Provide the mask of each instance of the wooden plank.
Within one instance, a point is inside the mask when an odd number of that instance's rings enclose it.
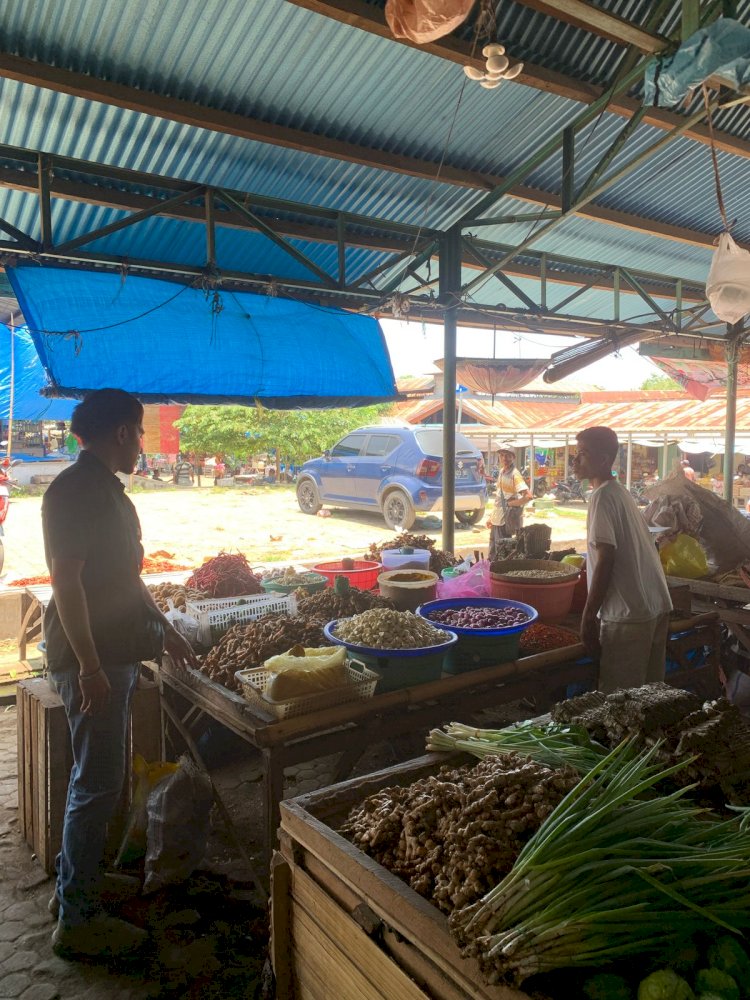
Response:
[[[712,597],[736,601],[743,604],[750,603],[750,588],[737,586],[730,586],[706,580],[695,580],[687,581],[682,578],[668,576],[667,581],[670,586],[677,585],[685,585],[689,586],[691,593]]]
[[[420,949],[392,931],[385,925],[381,925],[381,945],[414,980],[436,1000],[466,1000],[466,992],[430,962],[422,953]],[[298,849],[297,853],[300,857],[297,866],[310,874],[313,879],[338,906],[351,915],[362,902],[359,894],[350,888],[326,865],[310,852]]]
[[[276,1000],[294,1000],[292,977],[292,962],[290,944],[291,871],[289,862],[276,851],[271,862],[271,923],[270,956],[276,983]]]
[[[333,915],[325,913],[325,895],[319,892],[316,900],[310,903],[314,910],[304,907],[295,896],[292,911],[292,939],[295,956],[302,961],[296,966],[296,980],[300,979],[304,967],[309,965],[319,977],[328,972],[328,997],[356,997],[365,1000],[390,1000],[397,997],[401,1000],[426,1000],[426,994],[414,983],[383,953],[375,946],[376,956],[369,956],[362,942],[372,943],[356,924],[337,910]],[[296,870],[292,878],[296,881]]]
[[[26,763],[24,739],[26,712],[26,694],[23,684],[18,684],[16,688],[17,726],[17,776],[18,798],[18,811],[20,830],[24,840],[27,840],[27,833],[25,809],[27,791],[26,784]]]
[[[31,702],[31,731],[29,735],[29,749],[31,765],[31,787],[32,791],[31,816],[32,839],[35,853],[39,854],[40,832],[39,798],[40,780],[38,750],[39,715],[41,711],[39,700],[32,697]]]
[[[54,863],[61,846],[67,793],[73,761],[72,748],[67,718],[64,707],[60,701],[59,707],[50,709],[47,714],[48,748],[48,766],[47,770],[48,794],[48,836],[50,863],[50,875],[54,870]]]
[[[669,43],[668,39],[619,16],[583,0],[517,0],[523,5],[557,20],[574,26],[624,46],[633,46],[646,54],[656,54],[665,48]]]
[[[48,721],[49,711],[38,701],[36,707],[37,723],[35,739],[35,776],[37,793],[36,797],[38,813],[37,819],[38,825],[35,831],[36,852],[43,869],[49,873],[54,865],[50,865],[50,832],[48,819],[49,815],[49,788],[48,779],[51,754],[49,744]]]

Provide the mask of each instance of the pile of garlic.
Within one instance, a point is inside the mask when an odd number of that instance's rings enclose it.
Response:
[[[468,78],[479,82],[484,89],[496,89],[503,80],[512,80],[519,76],[523,69],[523,62],[517,62],[511,66],[504,45],[497,43],[489,43],[483,48],[482,53],[486,60],[486,71],[471,65],[464,66],[464,72]]]

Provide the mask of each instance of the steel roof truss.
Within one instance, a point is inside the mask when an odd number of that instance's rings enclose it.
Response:
[[[625,280],[638,294],[643,300],[666,325],[675,332],[680,333],[680,328],[675,323],[672,317],[665,312],[655,301],[642,286],[634,276],[625,268],[620,268],[621,275]]]
[[[479,275],[463,287],[462,293],[467,294],[484,283],[495,271],[500,270],[520,253],[535,243],[543,236],[555,229],[579,208],[587,204],[650,158],[664,147],[705,116],[707,109],[701,108],[669,132],[663,135],[648,147],[632,157],[626,164],[610,173],[582,195],[577,195],[572,205],[557,218],[537,228],[513,250],[492,266],[484,275]],[[725,108],[750,101],[750,97],[744,96],[720,106],[718,98],[714,98],[708,105],[710,110],[720,107]],[[562,141],[562,133],[557,137],[559,146]],[[528,162],[537,161],[534,156]]]
[[[171,209],[175,208],[187,202],[203,198],[205,190],[201,185],[189,191],[181,193],[169,199],[157,201],[153,206],[134,213],[126,218],[114,222],[84,234],[55,247],[56,251],[63,254],[84,245],[122,230],[154,216],[169,213]],[[49,188],[46,193],[46,199],[50,198]]]
[[[501,271],[497,271],[494,276],[534,313],[540,313],[541,309],[513,280]],[[472,242],[468,237],[462,237],[462,243],[469,253],[474,256],[478,262],[486,267],[491,265],[490,261]]]
[[[318,276],[328,287],[338,287],[338,282],[324,270],[319,267],[305,254],[279,235],[259,217],[232,195],[222,189],[216,189],[216,196],[231,208],[248,218],[258,230],[266,236],[293,258],[310,271]]]

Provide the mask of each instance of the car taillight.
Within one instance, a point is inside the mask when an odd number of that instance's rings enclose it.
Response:
[[[484,463],[483,458],[480,457],[478,461],[478,476],[483,477],[485,473],[485,467]]]
[[[422,459],[418,465],[416,471],[416,475],[421,478],[433,478],[439,475],[441,469],[441,465],[440,461],[429,459]]]

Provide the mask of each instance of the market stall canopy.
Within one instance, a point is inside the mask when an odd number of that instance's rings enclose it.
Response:
[[[8,420],[11,412],[11,397],[13,401],[12,412],[15,420],[69,420],[75,405],[73,400],[44,398],[40,393],[49,383],[35,346],[27,329],[16,329],[0,324],[0,420]]]
[[[277,408],[315,408],[376,403],[399,398],[387,349],[378,321],[370,317],[269,295],[214,289],[137,276],[29,265],[6,268],[51,385],[51,394],[79,397],[88,391],[113,385],[131,392],[145,402],[262,404]]]
[[[502,393],[514,392],[536,379],[545,369],[550,362],[546,359],[506,359],[464,358],[458,357],[456,361],[456,374],[457,382],[475,392],[487,394],[493,396]],[[442,359],[435,362],[442,372],[443,364]]]
[[[712,455],[723,455],[725,450],[725,441],[717,435],[712,437],[683,439],[677,442],[680,450],[691,455],[708,453]],[[734,454],[750,455],[750,437],[746,435],[736,437],[734,443]]]

